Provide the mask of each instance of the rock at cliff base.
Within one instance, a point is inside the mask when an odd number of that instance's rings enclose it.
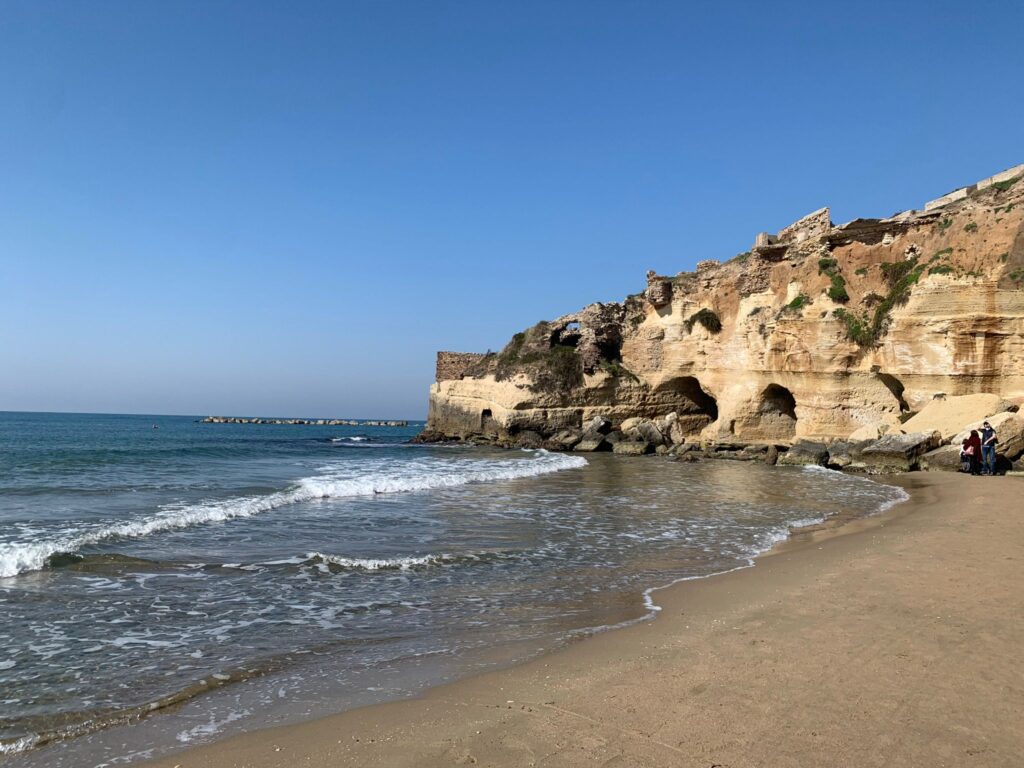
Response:
[[[612,425],[610,421],[604,417],[598,415],[589,420],[583,427],[583,432],[584,436],[589,436],[596,434],[607,435],[612,429]]]
[[[772,466],[777,464],[779,457],[779,451],[777,447],[773,445],[769,445],[764,460],[767,465]]]
[[[568,429],[558,432],[547,442],[556,447],[555,450],[572,450],[583,438],[582,434],[577,430]]]
[[[859,450],[869,444],[872,440],[859,440],[855,441],[851,439],[847,441],[836,441],[828,445],[829,454],[828,467],[836,469],[845,469],[855,462],[855,457]]]
[[[646,441],[636,440],[623,440],[613,444],[613,450],[615,454],[639,456],[653,452],[654,446],[650,443]]]
[[[599,452],[612,450],[612,445],[607,441],[603,435],[599,435],[596,437],[584,437],[573,447],[573,451],[578,452]]]
[[[527,430],[516,434],[511,440],[512,447],[523,449],[537,449],[542,447],[545,441],[543,437],[537,432]]]
[[[796,441],[785,454],[780,455],[778,459],[778,465],[795,466],[805,466],[809,465],[824,466],[828,463],[829,455],[828,448],[822,443],[814,442],[800,439]]]
[[[930,471],[946,471],[955,472],[961,470],[960,445],[956,444],[943,446],[924,454],[919,461],[920,469]]]
[[[1004,412],[993,415],[986,419],[995,430],[997,437],[997,453],[1003,454],[1012,460],[1024,453],[1024,419],[1018,413]],[[968,425],[951,440],[952,444],[959,447],[963,440],[968,438],[971,430],[980,430],[984,419]]]
[[[902,431],[908,434],[938,430],[943,441],[949,441],[969,424],[982,421],[992,415],[1006,410],[1006,403],[1001,396],[995,394],[982,393],[962,396],[953,396],[931,401],[918,413],[902,424]]]
[[[941,432],[935,431],[887,435],[868,444],[855,452],[855,458],[865,465],[867,472],[905,472],[918,469],[921,457],[926,453],[939,447],[942,441]]]
[[[627,435],[630,439],[648,442],[655,446],[668,444],[664,434],[652,420],[646,419],[626,419],[622,425],[622,432]]]

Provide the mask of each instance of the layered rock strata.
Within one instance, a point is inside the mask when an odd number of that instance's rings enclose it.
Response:
[[[525,431],[548,441],[566,430],[580,432],[598,416],[618,431],[628,419],[674,419],[666,437],[669,446],[685,443],[789,446],[799,439],[828,442],[855,436],[877,438],[900,431],[901,422],[936,398],[987,392],[1009,402],[1024,402],[1024,165],[932,202],[928,210],[907,211],[886,219],[858,219],[835,227],[823,208],[772,235],[759,234],[751,250],[725,262],[701,261],[695,271],[666,277],[649,271],[645,290],[618,303],[593,305],[518,333],[500,353],[465,357],[440,352],[437,382],[431,387],[427,438],[483,439],[512,444]]]

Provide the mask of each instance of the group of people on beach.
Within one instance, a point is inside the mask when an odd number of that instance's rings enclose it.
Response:
[[[970,435],[962,442],[960,454],[961,466],[961,471],[975,475],[996,475],[996,447],[998,440],[994,429],[987,420],[982,426],[981,430],[971,430]]]

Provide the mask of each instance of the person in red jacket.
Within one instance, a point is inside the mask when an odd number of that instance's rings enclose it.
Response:
[[[977,430],[972,430],[968,439],[968,445],[971,449],[971,475],[980,475],[981,471],[981,439]]]

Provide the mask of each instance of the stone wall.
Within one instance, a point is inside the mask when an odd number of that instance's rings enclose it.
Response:
[[[653,271],[648,271],[646,276],[647,280],[647,285],[645,296],[648,302],[656,307],[664,306],[670,303],[672,299],[672,283],[670,278],[658,275]]]
[[[783,243],[790,242],[800,243],[808,239],[822,235],[830,231],[832,226],[830,218],[830,210],[827,206],[809,214],[778,232],[776,240]]]
[[[436,381],[462,380],[467,369],[481,361],[485,356],[478,353],[465,353],[445,351],[438,351],[436,365]]]

